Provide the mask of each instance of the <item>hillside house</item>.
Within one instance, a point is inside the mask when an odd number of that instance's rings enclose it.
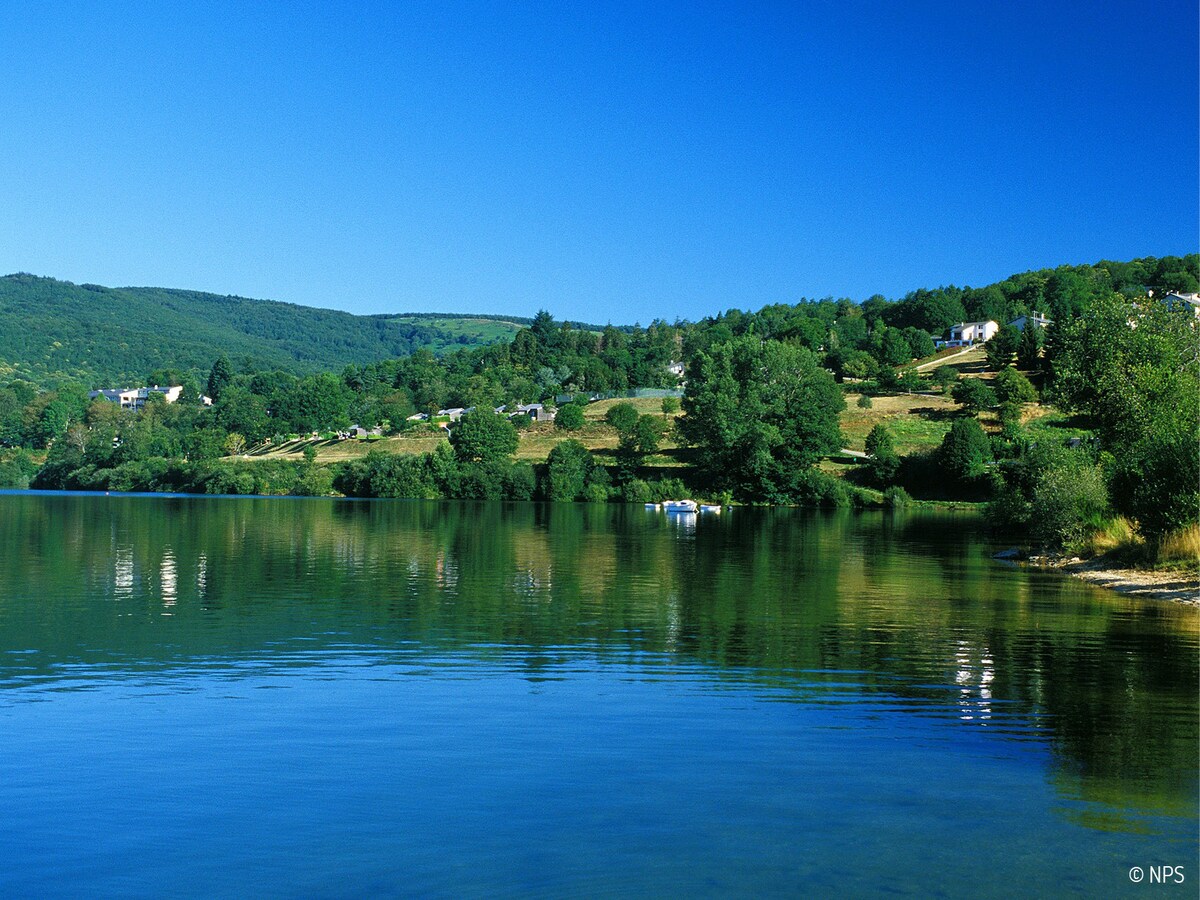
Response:
[[[998,323],[992,320],[978,322],[960,323],[950,327],[948,339],[934,342],[937,348],[970,346],[988,341],[999,329]]]
[[[1032,323],[1036,326],[1043,329],[1050,325],[1052,320],[1035,311],[1027,315],[1023,315],[1013,320],[1008,324],[1014,327],[1019,331],[1023,332],[1027,323]]]
[[[556,410],[550,409],[539,403],[533,404],[522,404],[517,406],[517,413],[528,416],[531,421],[536,423],[543,422],[552,422],[555,418],[556,414]]]
[[[140,411],[145,405],[150,394],[159,394],[163,396],[166,403],[173,403],[178,400],[184,389],[180,386],[161,387],[156,385],[149,387],[118,389],[104,389],[89,391],[89,400],[100,398],[119,404],[121,408]],[[213,401],[208,396],[202,396],[201,400],[204,406],[211,406]]]
[[[1200,319],[1200,294],[1196,293],[1192,293],[1170,292],[1164,296],[1163,301],[1169,309],[1191,309],[1196,317]]]

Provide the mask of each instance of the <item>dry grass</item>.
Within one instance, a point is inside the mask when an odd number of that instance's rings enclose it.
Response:
[[[563,441],[571,439],[579,441],[596,454],[601,462],[610,462],[618,443],[618,435],[612,427],[602,421],[607,408],[619,401],[602,401],[589,406],[584,427],[574,432],[563,431],[548,423],[535,425],[519,433],[519,444],[514,458],[529,462],[544,462],[553,448]],[[313,445],[317,452],[316,462],[333,463],[362,458],[374,450],[390,453],[418,455],[431,452],[447,440],[445,432],[438,434],[422,431],[373,441],[348,440],[342,441],[294,441],[251,458],[258,459],[301,459],[306,446]],[[666,456],[651,456],[647,461],[666,466],[679,466],[672,453],[678,447],[669,437],[674,417],[661,417],[661,400],[642,399],[631,401],[643,413],[653,409],[662,421],[665,436],[660,443]],[[592,410],[593,405],[602,407],[597,413]]]
[[[939,445],[951,426],[953,413],[959,408],[957,403],[941,395],[907,394],[873,397],[871,409],[857,407],[858,393],[846,394],[846,409],[841,413],[840,423],[848,449],[863,450],[866,437],[874,426],[881,423],[888,429],[897,452],[903,455],[917,450],[930,449]]]
[[[662,398],[647,398],[625,399],[615,398],[617,399],[603,400],[588,404],[585,408],[585,418],[592,420],[603,420],[609,409],[618,404],[625,403],[633,405],[639,414],[650,414],[663,417],[662,408]]]
[[[605,424],[589,421],[580,429],[573,432],[564,431],[555,427],[551,424],[540,424],[520,433],[520,441],[515,457],[520,460],[535,462],[544,461],[555,446],[568,439],[577,440],[592,451],[610,451],[616,448],[618,440],[615,430]]]
[[[1160,563],[1167,564],[1182,564],[1194,567],[1200,565],[1200,524],[1193,524],[1165,536],[1160,543],[1158,558]]]
[[[302,459],[304,447],[313,445],[317,452],[317,461],[323,463],[340,462],[364,457],[373,450],[399,454],[421,454],[431,452],[440,444],[447,440],[445,434],[435,434],[427,431],[414,434],[408,434],[371,441],[353,439],[341,441],[296,441],[254,456],[253,459]]]
[[[1100,529],[1089,534],[1080,550],[1081,554],[1086,557],[1093,557],[1113,552],[1123,557],[1138,557],[1144,552],[1144,544],[1137,532],[1135,525],[1125,517],[1118,517],[1109,521]]]

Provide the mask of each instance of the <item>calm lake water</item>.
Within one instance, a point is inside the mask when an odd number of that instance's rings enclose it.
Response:
[[[4,494],[0,502],[0,896],[568,896],[627,895],[1196,896],[1198,870],[1198,617],[1195,608],[1131,601],[1062,576],[1010,568],[990,560],[995,547],[971,515],[739,511],[682,522],[637,507]],[[1184,884],[1150,884],[1151,866],[1183,866]]]

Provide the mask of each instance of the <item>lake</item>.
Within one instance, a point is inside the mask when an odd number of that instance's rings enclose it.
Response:
[[[0,896],[613,896],[644,895],[1195,896],[1198,871],[1198,615],[1195,607],[1131,600],[1054,573],[1024,570],[991,560],[999,545],[970,513],[749,510],[685,521],[627,506],[13,494],[0,495]],[[1149,883],[1162,866],[1183,867],[1166,885]]]

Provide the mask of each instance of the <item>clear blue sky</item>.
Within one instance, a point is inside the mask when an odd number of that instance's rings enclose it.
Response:
[[[643,323],[810,297],[899,295],[920,286],[983,284],[1029,268],[1195,251],[1198,243],[1198,51],[1196,2],[1078,3],[969,2],[489,3],[60,3],[0,5],[0,272],[29,271],[79,282],[183,287],[369,312],[417,310],[525,313],[544,307],[560,318]]]

